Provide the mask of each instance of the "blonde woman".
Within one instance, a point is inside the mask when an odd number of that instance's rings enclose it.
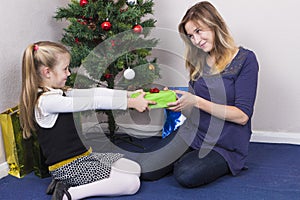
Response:
[[[175,91],[181,97],[175,102],[168,104],[171,111],[183,111],[187,118],[178,131],[166,139],[173,141],[165,146],[165,152],[155,157],[155,163],[162,163],[181,148],[186,150],[175,163],[170,161],[170,165],[164,166],[154,171],[148,171],[144,173],[144,162],[140,163],[142,167],[142,178],[146,180],[154,180],[162,177],[172,170],[177,181],[184,187],[198,187],[212,182],[225,175],[231,174],[235,176],[241,172],[245,167],[251,133],[251,119],[253,112],[256,95],[258,76],[258,63],[254,52],[243,47],[236,45],[222,17],[213,5],[206,1],[202,1],[188,9],[179,25],[179,31],[186,46],[186,67],[190,73],[189,91]],[[175,140],[171,139],[176,134]]]

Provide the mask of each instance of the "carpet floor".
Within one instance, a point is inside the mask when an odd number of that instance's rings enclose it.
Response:
[[[96,197],[88,198],[93,200],[100,199],[127,200],[131,199],[142,200],[176,200],[185,199],[194,200],[202,199],[225,200],[258,200],[262,199],[267,200],[292,200],[300,199],[300,160],[298,156],[300,155],[300,146],[296,145],[284,144],[256,143],[250,143],[249,154],[247,165],[249,169],[244,171],[236,177],[226,176],[210,184],[203,187],[192,189],[187,189],[183,188],[177,183],[172,175],[163,178],[157,181],[151,182],[142,182],[140,190],[134,196],[110,197]],[[7,200],[50,200],[51,196],[45,194],[46,189],[51,180],[50,178],[46,178],[42,179],[31,173],[20,179],[9,175],[0,180],[0,199]]]

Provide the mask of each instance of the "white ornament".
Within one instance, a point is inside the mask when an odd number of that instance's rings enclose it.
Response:
[[[132,80],[135,76],[135,71],[132,69],[129,68],[125,70],[124,73],[124,77],[128,80]]]
[[[137,0],[126,0],[126,4],[129,6],[133,6],[137,4]]]

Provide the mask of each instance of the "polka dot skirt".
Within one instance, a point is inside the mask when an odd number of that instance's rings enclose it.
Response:
[[[53,171],[50,171],[51,176],[56,180],[61,181],[71,186],[77,186],[93,182],[107,178],[110,176],[111,166],[114,162],[123,157],[123,155],[118,153],[94,153],[94,152],[89,155],[78,159],[71,162]]]

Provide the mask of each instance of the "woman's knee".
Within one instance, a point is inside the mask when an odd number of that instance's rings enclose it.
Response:
[[[180,159],[174,166],[174,175],[179,184],[183,186],[188,188],[197,187],[208,184],[225,175],[229,173],[229,169],[226,162],[223,157],[216,152],[212,151],[205,157],[201,159],[198,158],[198,152],[194,151],[187,154]]]
[[[194,187],[192,183],[192,179],[193,181],[195,177],[193,177],[193,175],[189,167],[188,166],[178,165],[178,164],[174,166],[174,176],[177,182],[182,186],[188,188]]]

